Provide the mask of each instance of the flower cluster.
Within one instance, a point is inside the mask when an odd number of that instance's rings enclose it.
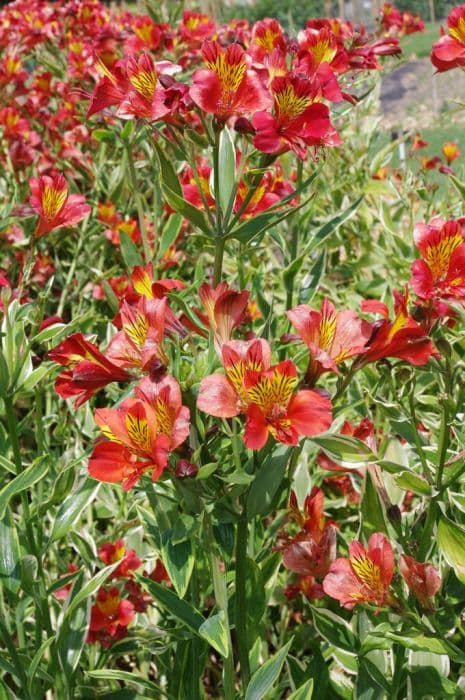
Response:
[[[419,15],[415,15],[408,11],[401,12],[391,3],[387,2],[381,7],[380,14],[380,23],[381,27],[386,34],[390,36],[402,36],[424,31],[425,26],[424,22]]]

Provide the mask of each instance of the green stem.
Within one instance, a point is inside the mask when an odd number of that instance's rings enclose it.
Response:
[[[215,243],[215,256],[214,260],[213,281],[213,288],[217,287],[221,280],[222,274],[223,261],[224,253],[225,242],[223,238],[217,237]]]
[[[247,634],[247,600],[246,591],[247,569],[248,527],[249,526],[245,515],[237,522],[236,543],[236,551],[235,555],[236,561],[235,583],[236,589],[235,612],[235,620],[242,686],[242,691],[244,695],[250,681],[249,646]]]
[[[412,389],[409,393],[409,405],[412,421],[413,435],[417,453],[420,459],[422,466],[424,474],[430,482],[430,472],[424,451],[421,443],[421,439],[419,433],[417,425],[417,421],[415,404],[414,397],[415,384],[414,382]]]
[[[405,650],[403,646],[399,645],[394,645],[393,654],[394,652],[394,668],[391,689],[390,698],[393,700],[397,700],[400,695],[401,688],[402,684],[402,678],[403,666],[405,655]]]
[[[130,180],[137,211],[139,226],[141,234],[144,256],[146,263],[150,262],[152,258],[152,252],[149,245],[147,231],[145,223],[144,212],[141,196],[138,187],[137,178],[135,168],[132,146],[131,144],[126,144],[126,149],[128,165]]]
[[[58,316],[62,315],[74,275],[81,251],[84,243],[85,235],[85,227],[80,233],[79,239],[75,250],[73,256],[72,262],[65,280],[57,311]]]
[[[225,576],[221,571],[220,560],[217,554],[217,545],[214,537],[212,524],[209,513],[205,512],[204,521],[206,542],[212,573],[214,594],[218,610],[223,612],[224,616],[224,620],[227,636],[228,656],[224,659],[223,670],[223,682],[224,700],[234,700],[235,694],[234,659],[228,611],[228,597]]]

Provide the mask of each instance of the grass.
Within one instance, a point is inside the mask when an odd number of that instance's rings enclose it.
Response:
[[[415,56],[419,58],[429,56],[431,51],[431,46],[440,35],[440,30],[441,22],[430,23],[425,23],[425,31],[417,33],[404,37],[401,41],[403,52],[406,57],[411,57]]]

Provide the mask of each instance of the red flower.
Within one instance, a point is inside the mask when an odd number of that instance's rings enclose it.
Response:
[[[442,581],[439,571],[430,563],[418,562],[414,558],[401,553],[399,560],[399,568],[401,575],[406,582],[408,587],[411,592],[419,601],[422,607],[430,610],[434,607],[432,599],[440,589]]]
[[[270,434],[279,442],[290,445],[298,444],[299,436],[313,436],[330,428],[332,420],[330,400],[314,390],[303,390],[295,392],[297,381],[296,367],[289,359],[264,371],[247,370],[244,379],[248,405],[244,441],[249,449],[260,449],[265,445]]]
[[[324,592],[321,584],[317,582],[314,577],[309,575],[310,576],[299,576],[296,583],[287,585],[283,592],[287,599],[291,600],[295,598],[300,594],[309,600],[318,600],[324,598]]]
[[[49,357],[59,364],[70,368],[60,373],[55,383],[55,391],[63,398],[75,397],[75,407],[77,408],[91,398],[95,392],[112,382],[122,382],[130,380],[132,376],[108,359],[94,344],[90,342],[80,333],[76,333],[66,339],[49,353]]]
[[[119,590],[113,586],[111,589],[102,588],[98,591],[96,602],[91,609],[91,617],[88,636],[87,643],[91,643],[100,642],[101,646],[108,647],[113,641],[125,637],[127,633],[127,626],[131,623],[134,618],[134,605],[128,600],[122,599]]]
[[[449,35],[444,35],[433,45],[431,53],[431,61],[440,73],[458,67],[465,67],[465,4],[454,8],[449,15],[447,20],[449,31]]]
[[[269,369],[271,360],[271,352],[268,342],[262,339],[257,339],[249,342],[237,341],[230,341],[222,346],[222,359],[226,374],[215,374],[205,377],[200,384],[197,402],[198,408],[213,416],[227,418],[235,416],[246,412],[248,404],[248,397],[244,382],[246,372],[250,369],[258,371]]]
[[[74,582],[72,581],[61,588],[54,591],[53,595],[56,599],[61,600],[66,600],[68,597]],[[65,577],[71,573],[74,573],[78,571],[78,567],[74,564],[70,563],[67,567],[67,574],[63,574],[60,578]]]
[[[323,372],[333,371],[339,373],[337,365],[349,358],[364,352],[364,348],[371,335],[371,324],[359,318],[355,312],[348,310],[337,313],[334,306],[326,297],[322,303],[320,311],[313,310],[308,305],[302,304],[288,311],[287,316],[298,332],[301,338],[310,350],[310,360],[306,375],[306,383],[313,386]]]
[[[166,466],[169,452],[179,446],[189,435],[189,409],[183,406],[180,388],[175,379],[166,374],[160,382],[154,383],[146,376],[135,389],[136,398],[123,401],[117,409],[98,409],[95,414],[95,420],[107,440],[97,443],[89,462],[88,468],[90,475],[99,480],[109,483],[121,482],[124,489],[129,490],[145,472],[151,471],[153,481],[158,478]]]
[[[218,42],[206,41],[202,47],[202,55],[208,69],[199,69],[193,73],[193,84],[190,89],[190,95],[193,101],[204,111],[215,115],[219,120],[223,122],[233,115],[243,115],[268,107],[271,101],[267,91],[254,71],[250,70],[248,66],[246,53],[239,44],[234,43],[223,49]]]
[[[328,572],[331,562],[336,558],[336,527],[332,521],[327,522],[323,512],[324,495],[322,490],[315,487],[305,501],[303,517],[297,507],[297,501],[293,491],[291,495],[290,507],[301,528],[300,532],[294,537],[285,541],[284,545],[280,547],[283,551],[283,563],[286,568],[297,573],[302,576],[311,576],[318,577],[323,576]]]
[[[369,538],[367,551],[358,541],[353,541],[349,547],[349,558],[337,558],[331,565],[329,571],[323,582],[323,589],[326,594],[340,602],[341,606],[351,610],[357,603],[374,603],[379,607],[394,602],[389,592],[389,588],[394,572],[394,555],[392,547],[384,534],[380,533],[375,533]]]
[[[43,175],[38,178],[31,178],[29,183],[32,194],[29,201],[31,205],[40,217],[34,233],[35,236],[41,236],[64,226],[72,226],[80,222],[91,210],[90,206],[86,204],[85,199],[82,195],[75,194],[69,195],[66,181],[62,174],[56,173],[52,176]]]
[[[439,356],[431,340],[425,334],[424,330],[409,314],[407,308],[408,295],[395,292],[395,311],[396,315],[393,321],[389,321],[389,311],[386,305],[381,302],[373,300],[366,300],[361,303],[362,311],[381,314],[384,318],[373,325],[373,331],[364,353],[356,362],[360,366],[387,357],[395,357],[406,361],[413,365],[422,365],[427,363],[432,356]]]
[[[419,150],[428,146],[428,142],[425,141],[418,132],[417,132],[414,137],[414,138],[411,149],[413,151]]]
[[[127,550],[122,539],[118,539],[114,543],[105,543],[99,547],[97,554],[101,560],[106,566],[114,563],[120,561],[119,565],[111,574],[109,579],[132,576],[131,572],[137,569],[141,566],[142,562],[137,555],[134,549]]]
[[[182,19],[179,25],[178,30],[182,41],[188,44],[196,44],[213,35],[215,31],[215,24],[211,18],[207,15],[191,11],[184,11],[182,15]]]
[[[414,231],[414,241],[422,257],[411,265],[412,277],[410,282],[413,290],[420,298],[429,299],[434,297],[462,299],[465,295],[465,220],[452,220],[446,221],[440,218],[434,218],[427,224],[416,224]]]
[[[279,154],[292,149],[297,154],[299,158],[304,159],[308,146],[335,145],[341,143],[341,139],[331,124],[328,106],[321,104],[321,94],[317,80],[311,80],[294,75],[274,78],[271,84],[271,91],[274,101],[274,113],[259,111],[252,117],[252,123],[255,130],[254,145],[260,151],[271,154]]]

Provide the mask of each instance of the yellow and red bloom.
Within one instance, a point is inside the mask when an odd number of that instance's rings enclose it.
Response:
[[[74,194],[69,195],[66,181],[62,174],[56,173],[52,176],[43,175],[38,178],[31,178],[29,183],[31,191],[30,204],[39,216],[39,220],[34,233],[35,236],[42,236],[56,229],[66,226],[72,226],[78,223],[90,213],[91,209],[82,195]]]
[[[233,329],[237,327],[244,319],[249,299],[249,292],[245,290],[238,292],[231,289],[226,282],[222,282],[214,287],[205,282],[199,289],[199,296],[206,316],[200,318],[212,329],[216,349],[220,354],[222,346],[230,340]]]
[[[277,154],[292,150],[303,160],[308,146],[336,145],[342,142],[331,123],[328,107],[321,103],[321,93],[318,82],[290,74],[284,77],[277,77],[272,81],[270,89],[274,100],[274,113],[259,111],[255,113],[252,119],[252,123],[256,133],[253,142],[256,148],[264,153]]]
[[[119,407],[114,409],[98,409],[95,413],[95,421],[107,439],[96,444],[88,466],[89,474],[96,479],[109,483],[121,483],[125,490],[130,490],[144,473],[151,472],[153,480],[157,480],[167,465],[169,452],[179,446],[189,434],[189,409],[183,405],[179,386],[175,379],[165,375],[158,384],[145,377],[135,390],[136,398],[123,401]]]
[[[126,549],[123,539],[117,539],[114,543],[108,542],[100,546],[97,551],[99,557],[106,566],[110,565],[119,561],[120,563],[116,569],[110,574],[109,579],[123,577],[132,577],[132,571],[136,570],[141,566],[142,562],[133,549]]]
[[[394,302],[395,316],[393,321],[389,320],[389,310],[384,303],[373,300],[364,300],[361,305],[362,311],[367,312],[377,313],[383,316],[382,320],[374,323],[372,327],[372,333],[363,354],[356,360],[357,366],[363,366],[368,363],[387,357],[395,357],[406,361],[413,365],[422,365],[427,363],[432,356],[438,357],[438,353],[429,337],[425,333],[424,328],[410,316],[407,309],[408,295],[394,292],[395,304]]]
[[[263,338],[250,341],[233,341],[223,344],[221,351],[225,375],[217,373],[205,377],[200,384],[197,402],[198,408],[213,416],[225,418],[229,418],[246,412],[249,403],[244,380],[247,371],[251,369],[259,372],[269,369],[271,361],[271,350],[269,344]]]
[[[454,8],[449,15],[447,21],[449,31],[448,35],[444,34],[434,43],[431,53],[431,61],[440,73],[458,67],[465,67],[465,3]]]
[[[182,19],[178,29],[181,40],[190,45],[197,45],[208,37],[212,37],[215,32],[216,27],[214,22],[208,15],[192,11],[185,10],[182,15]]]
[[[355,312],[348,310],[337,312],[329,299],[324,298],[319,312],[304,304],[298,306],[288,311],[287,316],[298,332],[301,338],[310,350],[310,359],[305,379],[307,384],[314,385],[322,373],[330,371],[339,372],[337,365],[349,358],[364,352],[365,345],[370,338],[372,329],[371,324],[361,319]]]
[[[422,259],[415,260],[411,267],[412,274],[411,285],[414,292],[422,299],[441,298],[456,298],[461,299],[465,297],[465,220],[452,220],[446,221],[440,218],[434,218],[427,224],[417,224],[414,229],[414,240]]]
[[[125,382],[132,378],[130,374],[107,358],[94,344],[89,341],[80,333],[76,333],[67,338],[49,353],[50,359],[67,368],[58,375],[55,384],[55,390],[63,398],[75,397],[75,407],[77,408],[88,400],[100,389],[112,382]]]
[[[215,115],[219,120],[223,122],[233,115],[239,116],[248,114],[267,107],[271,104],[270,96],[257,75],[248,65],[248,58],[243,48],[239,44],[233,43],[224,50],[218,42],[206,41],[202,47],[202,55],[207,68],[195,71],[193,75],[193,83],[190,89],[190,95],[193,101],[204,111]]]
[[[412,151],[416,151],[426,147],[428,146],[428,142],[427,142],[421,137],[420,133],[416,132],[414,136],[411,149]]]
[[[455,160],[460,157],[461,153],[456,142],[445,142],[442,147],[443,154],[446,159],[448,166]]]
[[[410,591],[418,600],[423,608],[429,610],[433,609],[433,599],[439,590],[442,582],[440,573],[432,564],[425,562],[418,562],[412,557],[402,553],[399,558],[399,566],[400,574],[407,584]]]
[[[331,404],[330,400],[315,390],[301,390],[296,392],[297,378],[296,367],[289,359],[263,371],[247,370],[244,379],[248,405],[244,438],[245,445],[251,449],[260,449],[265,445],[270,435],[279,442],[289,445],[296,445],[299,441],[299,436],[312,436],[325,431],[330,427],[332,421]]]
[[[359,603],[372,603],[379,607],[393,603],[393,598],[389,591],[394,571],[394,553],[391,545],[383,533],[375,533],[369,538],[366,550],[359,541],[353,541],[349,547],[349,558],[337,558],[331,565],[329,571],[323,582],[323,589],[326,594],[339,601],[342,607],[351,609]]]
[[[108,647],[114,641],[124,638],[127,634],[127,626],[131,623],[134,618],[134,605],[128,600],[121,598],[120,592],[117,587],[106,588],[102,587],[98,592],[96,602],[91,609],[91,616],[89,630],[87,639],[87,643],[94,643],[98,642],[104,647]]]

